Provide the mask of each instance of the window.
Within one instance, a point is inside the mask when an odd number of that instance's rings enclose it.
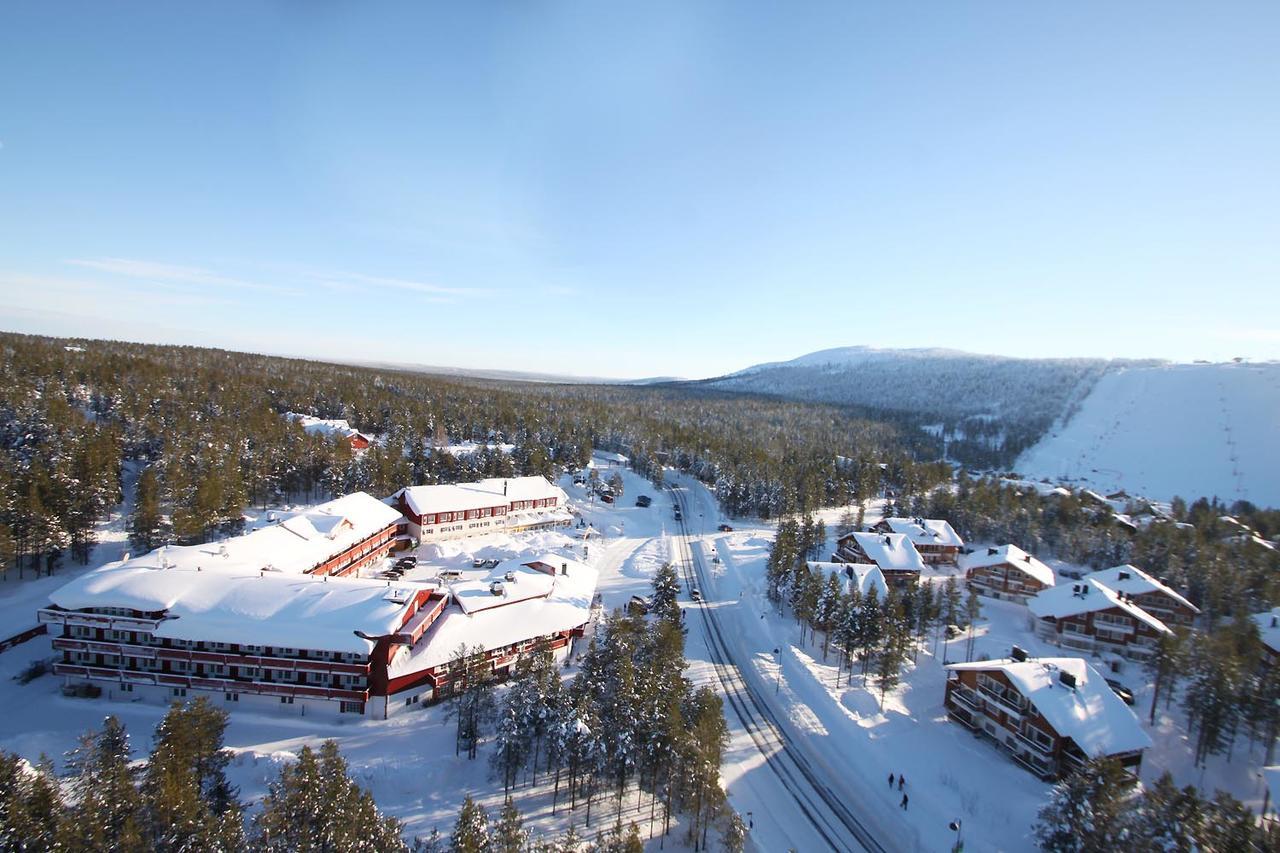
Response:
[[[362,703],[354,701],[344,701],[340,703],[340,713],[363,713]]]
[[[225,700],[229,702],[239,702],[239,693],[225,693]]]
[[[123,692],[134,692],[134,685],[131,683],[122,683],[120,686],[120,690]]]
[[[187,688],[172,688],[172,695],[175,697],[186,697],[187,693]]]
[[[290,696],[281,696],[280,699],[281,704],[290,705],[294,704],[294,697]]]

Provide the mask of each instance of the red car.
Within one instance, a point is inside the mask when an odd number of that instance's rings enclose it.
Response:
[[[718,530],[722,532],[729,532],[733,531],[733,527],[727,524],[722,524],[718,525]]]

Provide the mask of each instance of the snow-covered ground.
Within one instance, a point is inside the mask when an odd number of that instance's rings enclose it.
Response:
[[[1243,498],[1265,506],[1280,506],[1280,454],[1275,452],[1274,437],[1280,426],[1280,362],[1252,364],[1198,364],[1129,369],[1104,375],[1066,426],[1060,426],[1021,456],[1015,466],[1024,476],[1074,481],[1106,494],[1119,489],[1160,499],[1217,496],[1227,502]]]
[[[337,739],[357,779],[371,788],[380,807],[405,821],[408,836],[428,834],[434,826],[447,835],[463,797],[470,792],[495,815],[502,805],[501,785],[490,778],[487,748],[473,761],[453,756],[454,729],[445,703],[384,721],[367,718],[325,719],[234,709],[225,741],[237,754],[229,773],[245,801],[258,801],[280,768],[302,745]],[[557,552],[589,562],[601,572],[599,588],[605,609],[623,606],[631,595],[649,593],[652,574],[667,558],[669,544],[664,534],[672,516],[669,497],[629,471],[621,470],[625,493],[614,506],[590,501],[584,488],[562,481],[573,505],[592,527],[585,541],[578,529],[491,536],[424,546],[418,552],[423,564],[407,576],[432,576],[441,568],[459,568],[470,574],[473,560]],[[53,656],[47,635],[0,654],[0,748],[34,760],[47,753],[59,765],[81,732],[98,727],[106,714],[115,714],[128,726],[136,752],[144,754],[164,709],[158,705],[62,697],[59,679],[47,675],[22,686],[12,679],[32,662]],[[55,577],[0,583],[0,618],[17,629],[35,625],[35,610],[46,602],[49,591],[76,575],[120,557],[127,548],[125,525],[127,505],[103,528],[103,539],[89,567],[59,570]],[[516,792],[518,805],[536,832],[563,832],[572,821],[585,835],[612,826],[616,815],[612,799],[597,798],[591,827],[584,827],[585,808],[569,813],[562,795],[557,815],[551,815],[551,787],[540,778],[538,787],[524,786]],[[624,806],[623,823],[636,822],[647,828],[649,801],[638,808],[633,793]],[[269,522],[266,513],[248,512],[248,528]],[[634,506],[639,493],[655,497],[649,509]],[[665,845],[680,849],[680,830],[675,828]]]

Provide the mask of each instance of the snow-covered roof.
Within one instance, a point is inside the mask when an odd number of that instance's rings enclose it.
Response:
[[[593,452],[593,456],[604,461],[622,464],[628,464],[629,458],[621,453],[597,450]]]
[[[912,543],[905,535],[897,533],[855,532],[850,534],[868,558],[884,570],[911,571],[924,571],[924,564],[922,558]]]
[[[1111,689],[1103,676],[1083,659],[1062,657],[1032,659],[1017,661],[1011,659],[951,664],[946,668],[957,671],[1001,671],[1059,735],[1069,737],[1089,756],[1113,755],[1149,748],[1152,742],[1135,715]],[[1074,677],[1074,689],[1061,682],[1059,674],[1064,672]]]
[[[413,594],[429,587],[413,583],[216,568],[204,570],[188,567],[169,568],[141,565],[132,560],[108,564],[59,587],[49,598],[54,605],[67,610],[116,607],[147,612],[167,612],[153,634],[162,638],[363,653],[369,652],[373,643],[354,634],[357,630],[374,637],[398,630]]]
[[[348,421],[344,419],[322,419],[300,413],[286,412],[284,417],[298,422],[306,433],[331,438],[335,435],[348,438],[363,434],[351,427]],[[370,438],[366,434],[365,438]]]
[[[555,570],[552,587],[546,596],[517,601],[506,606],[483,609],[469,614],[460,607],[450,606],[411,651],[397,655],[390,665],[390,674],[394,677],[421,671],[448,662],[461,644],[468,646],[482,645],[487,649],[501,648],[525,640],[579,627],[588,621],[598,578],[597,570],[571,558],[549,554],[523,562],[525,566],[546,566]]]
[[[293,515],[262,528],[217,542],[185,546],[165,546],[126,561],[126,565],[147,568],[161,567],[224,572],[254,572],[266,568],[290,574],[305,573],[359,542],[396,523],[402,518],[399,512],[364,492],[356,492]]]
[[[1117,608],[1161,633],[1173,633],[1164,623],[1138,606],[1121,599],[1117,593],[1091,579],[1086,579],[1056,586],[1042,591],[1028,601],[1027,607],[1036,617],[1059,619],[1113,608]]]
[[[881,570],[877,565],[860,563],[837,563],[817,561],[809,561],[808,566],[811,571],[819,572],[824,578],[834,572],[843,580],[848,578],[848,571],[853,573],[852,583],[856,583],[859,594],[865,597],[873,586],[877,590],[877,598],[882,602],[888,597],[888,586]]]
[[[1116,592],[1131,596],[1155,592],[1168,596],[1196,613],[1201,612],[1184,597],[1160,581],[1130,563],[1090,573],[1085,577],[1094,580]]]
[[[403,495],[409,507],[418,515],[486,508],[510,504],[514,502],[557,498],[561,507],[567,502],[567,497],[561,489],[540,476],[490,478],[471,483],[413,486],[401,490],[394,497]]]
[[[947,521],[939,519],[909,518],[900,518],[895,517],[883,519],[893,532],[905,535],[916,545],[948,546],[959,547],[963,546],[964,542]]]
[[[554,578],[546,572],[526,565],[524,561],[518,559],[499,564],[486,578],[461,581],[450,585],[450,591],[459,605],[466,613],[471,614],[487,609],[545,596],[551,592],[554,584]],[[499,584],[500,593],[495,593],[494,584]]]
[[[1014,544],[1007,544],[998,547],[982,549],[974,553],[960,557],[960,567],[965,570],[990,567],[1007,563],[1017,568],[1046,586],[1055,586],[1055,575],[1049,567]]]
[[[1275,652],[1280,653],[1280,607],[1276,607],[1252,616],[1258,628],[1262,642]]]

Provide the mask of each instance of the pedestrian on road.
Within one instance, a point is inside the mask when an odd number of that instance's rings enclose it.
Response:
[[[905,782],[905,775],[899,775],[898,780],[897,786],[899,791],[903,790]]]
[[[900,805],[904,811],[908,809],[908,803],[909,799],[907,794],[904,792]]]
[[[891,773],[888,778],[888,784],[891,790],[893,788],[895,781],[895,774]]]

